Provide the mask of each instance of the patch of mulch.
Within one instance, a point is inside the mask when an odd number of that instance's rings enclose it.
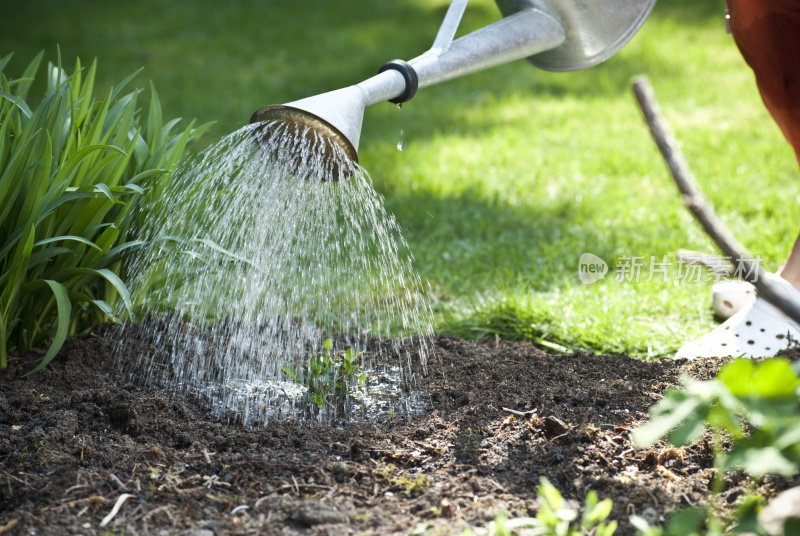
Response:
[[[42,372],[23,379],[18,377],[26,364],[41,358],[37,353],[20,357],[0,380],[0,534],[107,534],[212,536],[226,534],[402,534],[427,525],[429,534],[458,534],[466,525],[483,526],[502,510],[512,517],[535,513],[536,486],[546,476],[567,498],[582,501],[589,489],[615,501],[611,517],[621,522],[617,534],[634,534],[627,517],[636,513],[658,524],[676,507],[706,502],[714,472],[710,445],[705,441],[681,450],[661,445],[645,450],[635,450],[628,437],[631,429],[646,419],[648,409],[682,373],[705,379],[717,372],[720,362],[642,361],[622,356],[548,355],[528,344],[496,341],[477,343],[440,335],[434,342],[439,361],[433,360],[420,386],[430,394],[434,407],[427,416],[384,423],[354,423],[339,428],[286,420],[251,429],[213,419],[197,400],[175,400],[161,392],[124,385],[109,371],[110,349],[100,334],[70,339],[57,359]],[[754,486],[742,475],[729,475],[721,500],[729,505]],[[784,481],[767,478],[759,485],[768,494],[788,486]],[[109,514],[125,493],[129,495],[112,518]]]

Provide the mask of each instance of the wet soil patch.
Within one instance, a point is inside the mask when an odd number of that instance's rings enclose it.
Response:
[[[635,450],[629,439],[630,430],[646,418],[648,409],[682,373],[705,379],[717,372],[720,362],[642,361],[623,356],[549,355],[527,344],[496,341],[478,343],[442,336],[433,341],[440,360],[432,360],[420,386],[430,394],[432,412],[413,419],[330,427],[286,420],[251,429],[213,419],[197,400],[176,400],[156,390],[120,385],[109,370],[112,355],[99,333],[69,340],[57,359],[41,373],[22,379],[18,373],[42,355],[18,356],[0,380],[0,534],[174,534],[198,536],[233,534],[402,534],[427,525],[430,534],[458,534],[466,525],[483,526],[502,510],[513,516],[533,514],[539,477],[548,477],[568,498],[581,501],[590,488],[615,501],[611,518],[621,521],[617,534],[634,534],[626,519],[634,513],[657,523],[677,507],[706,502],[713,473],[711,448],[705,440],[683,450],[660,445],[648,450]],[[731,503],[754,486],[742,474],[729,476],[721,501]],[[768,494],[789,484],[767,477],[759,486]],[[124,500],[113,518],[114,505]]]

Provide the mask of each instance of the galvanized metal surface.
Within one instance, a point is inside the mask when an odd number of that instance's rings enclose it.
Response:
[[[544,69],[556,71],[569,71],[588,68],[608,59],[633,37],[644,22],[652,9],[656,0],[496,0],[497,5],[505,17],[526,9],[537,8],[549,14],[559,22],[564,29],[566,38],[563,44],[548,51],[531,56],[527,59],[536,66]]]
[[[526,9],[520,11],[453,41],[448,49],[440,55],[429,51],[409,61],[416,70],[421,88],[520,59],[557,47],[564,42],[565,34],[559,23],[549,15],[537,9]]]
[[[425,87],[504,63],[529,56],[561,44],[564,39],[564,33],[559,24],[550,16],[538,10],[528,8],[451,42],[446,49],[439,48],[433,49],[409,61],[417,73],[420,88]],[[292,109],[302,110],[320,118],[344,136],[349,142],[348,153],[358,151],[364,109],[369,106],[392,99],[402,94],[405,88],[405,81],[402,75],[394,70],[387,70],[358,84],[285,104]],[[252,118],[263,121],[271,118],[281,109],[273,107],[264,107]],[[280,110],[281,119],[293,116]],[[298,115],[298,120],[308,122],[308,116]],[[338,137],[337,143],[342,144]]]
[[[609,58],[635,34],[653,7],[655,0],[496,0],[504,18],[458,39],[452,40],[468,0],[453,0],[432,48],[408,62],[414,68],[421,88],[526,57],[535,65],[549,70],[566,71],[589,67]],[[406,81],[398,71],[390,69],[355,85],[288,103],[281,107],[265,107],[255,113],[251,122],[275,119],[311,126],[340,146],[356,161],[364,110],[368,106],[394,99],[404,93]]]
[[[449,47],[453,40],[464,12],[467,6],[468,0],[451,0],[450,5],[431,48],[432,51],[438,54],[445,52]]]

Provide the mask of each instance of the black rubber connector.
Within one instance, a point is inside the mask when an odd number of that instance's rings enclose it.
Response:
[[[397,59],[386,62],[379,70],[378,73],[381,73],[387,70],[396,70],[402,75],[405,81],[405,89],[403,93],[397,97],[389,101],[393,103],[398,104],[408,101],[416,94],[418,87],[418,77],[416,72],[412,66],[404,60]]]

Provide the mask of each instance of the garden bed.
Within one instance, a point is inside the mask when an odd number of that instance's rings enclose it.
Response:
[[[27,358],[34,363],[41,355],[21,356],[0,380],[0,534],[186,534],[194,536],[233,534],[406,534],[416,529],[428,534],[458,534],[465,526],[484,527],[501,510],[513,517],[534,513],[539,479],[546,476],[567,498],[581,502],[590,488],[615,502],[610,518],[621,521],[617,534],[634,534],[626,519],[634,513],[657,523],[679,506],[707,501],[714,457],[707,441],[682,450],[661,446],[636,451],[629,439],[630,430],[646,418],[648,409],[683,372],[704,379],[716,372],[719,362],[643,361],[622,356],[548,355],[528,344],[493,341],[475,343],[440,335],[434,342],[439,361],[433,359],[421,386],[432,396],[432,413],[408,421],[394,420],[383,424],[357,423],[338,428],[295,422],[273,422],[253,430],[211,419],[198,401],[179,402],[155,391],[119,386],[108,370],[111,352],[101,335],[69,339],[56,360],[42,372],[25,379],[17,377]],[[731,474],[721,498],[726,505],[753,487],[744,476]],[[100,525],[123,494],[132,495],[102,529]],[[766,494],[787,484],[767,477],[760,485]]]

